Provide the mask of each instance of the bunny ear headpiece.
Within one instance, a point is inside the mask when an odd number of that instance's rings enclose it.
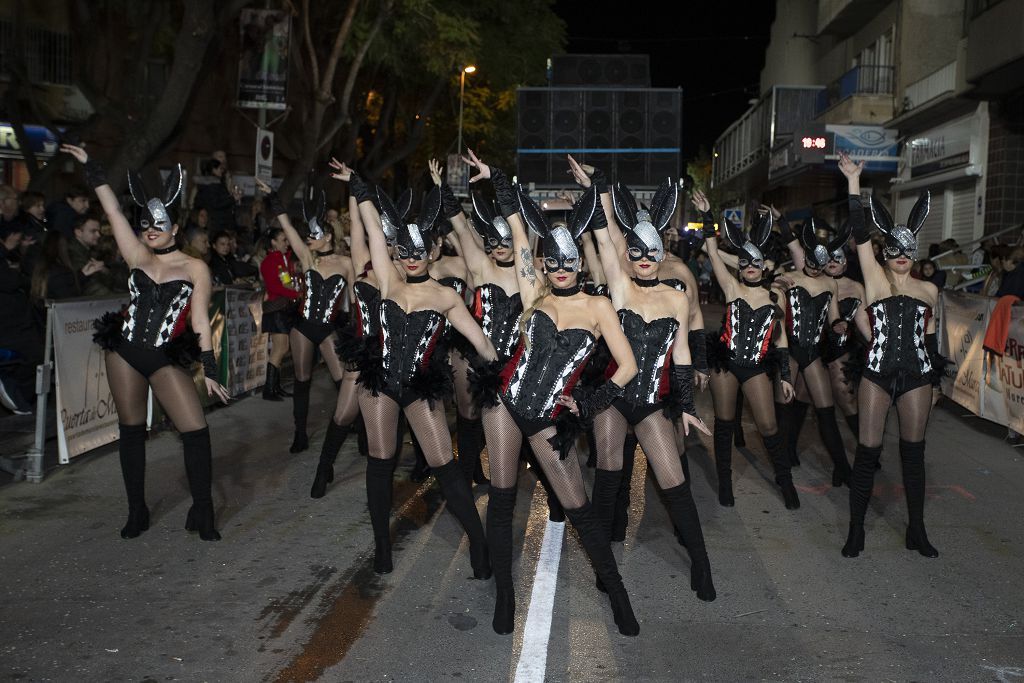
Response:
[[[675,211],[678,200],[678,186],[668,178],[658,188],[652,200],[650,210],[638,209],[635,199],[626,185],[620,181],[612,187],[613,207],[626,239],[628,259],[638,261],[646,257],[655,262],[663,261],[665,254],[661,233],[668,224]]]
[[[767,242],[772,230],[773,218],[772,213],[768,212],[759,217],[757,224],[752,227],[749,236],[745,234],[741,227],[735,225],[727,218],[722,218],[725,228],[724,232],[727,240],[738,250],[739,265],[741,269],[751,265],[763,269],[765,265],[765,260],[761,250]]]
[[[579,269],[580,257],[576,240],[589,224],[597,205],[597,196],[596,189],[592,187],[585,191],[573,206],[566,227],[560,225],[553,227],[548,223],[537,203],[528,196],[521,186],[516,187],[522,216],[529,228],[541,238],[541,249],[546,268],[553,272],[559,270],[575,272]]]
[[[407,220],[411,213],[413,198],[413,193],[411,188],[408,188],[400,194],[396,203],[396,207],[399,214],[403,221]]]
[[[510,227],[505,219],[495,208],[494,203],[483,198],[474,192],[471,196],[474,211],[472,216],[474,228],[483,240],[485,249],[489,251],[501,247],[508,249],[512,247],[512,239]]]
[[[930,210],[930,191],[922,192],[910,213],[907,224],[894,224],[891,216],[881,203],[875,201],[873,197],[869,198],[869,213],[873,224],[884,236],[883,256],[889,260],[901,256],[914,260],[918,259],[918,246],[917,235],[924,223]]]
[[[171,172],[165,182],[163,190],[163,198],[149,197],[141,177],[137,171],[128,171],[128,178],[129,191],[133,200],[141,209],[139,220],[139,227],[143,231],[153,228],[165,232],[172,230],[173,222],[169,210],[172,204],[181,196],[185,180],[185,172],[179,163]]]
[[[304,193],[302,203],[303,217],[307,225],[310,238],[316,240],[322,239],[326,233],[324,227],[326,223],[326,196],[324,191],[319,185],[312,170],[307,177],[306,189]]]
[[[382,227],[389,242],[393,242],[399,258],[403,259],[424,260],[428,256],[433,244],[432,230],[440,213],[440,192],[436,187],[425,197],[416,223],[406,223],[401,211],[384,191],[378,187],[377,192],[380,209]],[[411,193],[408,200],[411,205]]]

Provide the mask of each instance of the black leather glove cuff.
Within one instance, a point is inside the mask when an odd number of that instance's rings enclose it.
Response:
[[[671,384],[672,400],[680,414],[684,413],[696,416],[694,397],[694,365],[679,365],[673,364],[671,368]]]
[[[776,362],[778,366],[779,378],[783,381],[792,384],[792,379],[790,370],[789,357],[790,359],[788,348],[784,347],[775,347],[774,351],[776,356]]]
[[[462,208],[454,194],[453,190],[447,183],[443,183],[440,187],[442,210],[444,217],[449,219],[462,213]]]
[[[858,245],[867,243],[871,240],[870,230],[866,223],[863,206],[859,195],[849,195],[848,203],[849,209],[849,221],[855,241]]]
[[[219,381],[219,371],[215,356],[212,350],[208,351],[202,351],[200,354],[200,360],[203,366],[203,370],[205,377],[215,381]]]
[[[89,159],[84,163],[84,168],[87,184],[94,189],[103,185],[108,185],[105,170],[101,164],[93,159]]]
[[[779,227],[779,234],[783,244],[788,245],[796,239],[788,222],[784,215],[778,219],[777,223]]]
[[[688,334],[688,342],[693,368],[698,372],[705,374],[709,374],[706,345],[706,338],[704,330],[690,330]]]
[[[353,172],[350,177],[349,186],[350,193],[356,198],[358,204],[367,201],[372,201],[370,186],[357,173]]]
[[[596,209],[588,225],[589,228],[594,231],[606,229],[608,226],[607,218],[605,214],[603,206],[599,200]]]
[[[592,185],[596,190],[598,195],[605,194],[609,192],[608,182],[604,172],[599,168],[595,168],[590,177]]]
[[[716,235],[714,218],[710,211],[702,213],[703,224],[702,229],[703,235],[705,239],[715,238]]]
[[[579,392],[582,394],[575,398],[580,419],[588,420],[612,403],[615,399],[623,396],[624,390],[609,379],[599,387],[591,392]]]
[[[511,184],[507,176],[501,169],[494,167],[490,167],[491,179],[499,208],[502,214],[506,219],[514,214],[519,212],[519,207]]]
[[[271,191],[266,197],[266,201],[270,208],[271,212],[274,216],[287,215],[287,210],[276,191]]]

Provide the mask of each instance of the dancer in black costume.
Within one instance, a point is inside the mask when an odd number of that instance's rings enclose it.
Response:
[[[773,354],[785,401],[792,400],[793,391],[785,332],[777,326],[777,308],[763,285],[766,262],[761,250],[770,236],[773,221],[771,213],[763,214],[748,238],[741,229],[725,219],[723,233],[738,252],[738,280],[731,276],[718,251],[716,234],[708,200],[699,190],[693,193],[693,204],[703,216],[707,250],[715,275],[727,301],[721,334],[708,354],[712,368],[711,385],[716,419],[713,436],[720,504],[727,507],[735,506],[731,477],[731,464],[737,393],[741,389],[750,404],[754,420],[762,437],[787,509],[799,509],[800,501],[792,480],[791,468],[782,436],[779,432],[773,399],[773,389],[766,361]],[[772,347],[775,332],[779,335]]]
[[[452,445],[441,399],[451,383],[443,348],[438,347],[446,321],[465,337],[480,356],[489,361],[497,359],[493,347],[467,311],[464,301],[452,290],[429,278],[428,263],[434,243],[431,232],[441,208],[440,192],[436,189],[429,192],[415,224],[405,224],[387,195],[377,192],[380,213],[374,205],[367,184],[344,164],[331,159],[332,177],[348,182],[366,228],[371,258],[380,289],[381,360],[376,364],[369,364],[360,371],[359,403],[367,431],[370,454],[367,463],[367,498],[375,540],[374,572],[387,573],[393,570],[389,523],[391,509],[396,430],[400,413],[404,413],[420,444],[451,510],[469,536],[471,564],[475,578],[488,579],[491,574],[484,531],[467,481],[463,476],[452,456]],[[393,265],[384,233],[395,233],[395,250],[406,273],[404,281]]]
[[[944,362],[938,353],[933,311],[938,299],[938,290],[932,283],[912,278],[911,271],[918,254],[917,236],[930,210],[930,194],[924,191],[912,209],[906,225],[896,224],[883,206],[872,199],[868,204],[872,227],[884,236],[884,265],[879,265],[874,257],[860,197],[860,176],[864,162],[856,163],[843,153],[838,166],[848,181],[850,220],[864,277],[865,307],[871,323],[871,335],[859,392],[859,437],[850,485],[850,522],[847,540],[842,550],[844,557],[857,557],[864,548],[864,518],[872,491],[875,467],[880,455],[885,425],[890,407],[894,402],[899,418],[899,447],[909,520],[905,538],[905,547],[933,559],[939,553],[929,542],[923,520],[925,492],[925,433],[931,408],[938,395],[937,387]]]
[[[550,228],[536,204],[519,188],[514,191],[503,171],[486,166],[470,150],[468,162],[478,170],[470,182],[491,177],[504,222],[511,230],[519,289],[525,310],[522,318],[523,338],[500,374],[499,403],[483,409],[492,483],[488,506],[488,529],[497,590],[492,626],[499,635],[513,632],[515,600],[511,571],[513,518],[520,444],[526,438],[563,507],[610,598],[615,622],[622,635],[638,635],[639,629],[601,521],[588,499],[574,445],[577,430],[569,428],[576,419],[588,420],[623,394],[623,389],[637,372],[635,361],[609,299],[584,294],[578,278],[582,260],[575,241],[591,219],[598,203],[595,190],[586,191],[574,207],[567,227]],[[618,367],[613,376],[593,392],[580,392],[576,383],[598,339],[603,336]],[[523,222],[539,235],[544,267],[538,277]]]
[[[710,436],[710,432],[697,415],[694,404],[694,373],[688,341],[690,315],[688,297],[660,281],[658,275],[666,253],[660,235],[677,208],[679,187],[668,178],[660,185],[650,204],[650,211],[640,211],[630,191],[620,183],[610,191],[601,171],[580,165],[570,156],[570,168],[580,185],[595,188],[601,202],[590,225],[597,240],[612,302],[639,369],[635,377],[625,386],[623,395],[593,418],[598,451],[592,503],[610,538],[615,504],[622,477],[623,444],[627,426],[632,426],[667,501],[670,517],[691,556],[691,587],[703,601],[713,601],[716,595],[697,510],[676,443],[673,419],[679,417],[686,435],[692,427]]]
[[[190,371],[186,369],[194,360],[182,346],[189,343],[188,323],[197,336],[207,392],[227,404],[228,392],[219,384],[208,313],[212,278],[204,262],[184,255],[175,243],[179,225],[172,219],[170,206],[180,197],[185,179],[180,166],[169,175],[162,198],[148,197],[138,174],[129,173],[130,194],[140,209],[141,242],[122,213],[116,197],[98,163],[90,160],[83,147],[64,145],[60,148],[85,166],[87,180],[96,193],[110,223],[119,250],[130,270],[129,281],[130,303],[125,317],[110,313],[98,322],[96,340],[107,352],[105,356],[107,378],[118,413],[120,459],[129,508],[128,519],[120,534],[124,538],[134,538],[149,528],[149,511],[145,501],[145,454],[147,393],[151,390],[181,435],[183,444],[186,473],[193,502],[187,514],[185,529],[198,532],[202,540],[213,541],[221,539],[215,525],[212,495],[212,460],[210,435]]]

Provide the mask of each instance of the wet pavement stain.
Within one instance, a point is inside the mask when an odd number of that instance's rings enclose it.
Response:
[[[300,651],[275,677],[268,679],[280,683],[319,680],[328,668],[341,662],[368,625],[378,602],[390,588],[373,571],[373,549],[371,545],[350,568],[335,582],[327,588],[318,606],[317,613],[305,620],[313,626],[312,632]],[[401,541],[426,524],[440,509],[443,499],[437,486],[425,486],[395,480],[394,509],[403,511],[392,519],[392,534],[395,563],[401,562]]]
[[[337,571],[336,568],[313,565],[310,569],[314,580],[300,590],[290,592],[282,598],[272,600],[261,612],[257,618],[258,622],[274,615],[275,619],[269,624],[270,638],[277,638],[289,627],[294,619],[311,601]]]

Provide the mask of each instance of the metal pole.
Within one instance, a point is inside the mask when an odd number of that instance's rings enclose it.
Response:
[[[465,68],[463,67],[460,72],[460,87],[459,110],[458,132],[457,145],[457,154],[461,156],[462,140],[463,112],[464,82],[465,84]]]
[[[44,476],[43,463],[46,435],[46,412],[51,379],[53,342],[52,341],[54,315],[52,306],[47,305],[47,320],[44,344],[44,361],[36,370],[36,383],[37,397],[35,435],[33,446],[27,453],[26,472],[26,480],[33,483],[40,483]]]

